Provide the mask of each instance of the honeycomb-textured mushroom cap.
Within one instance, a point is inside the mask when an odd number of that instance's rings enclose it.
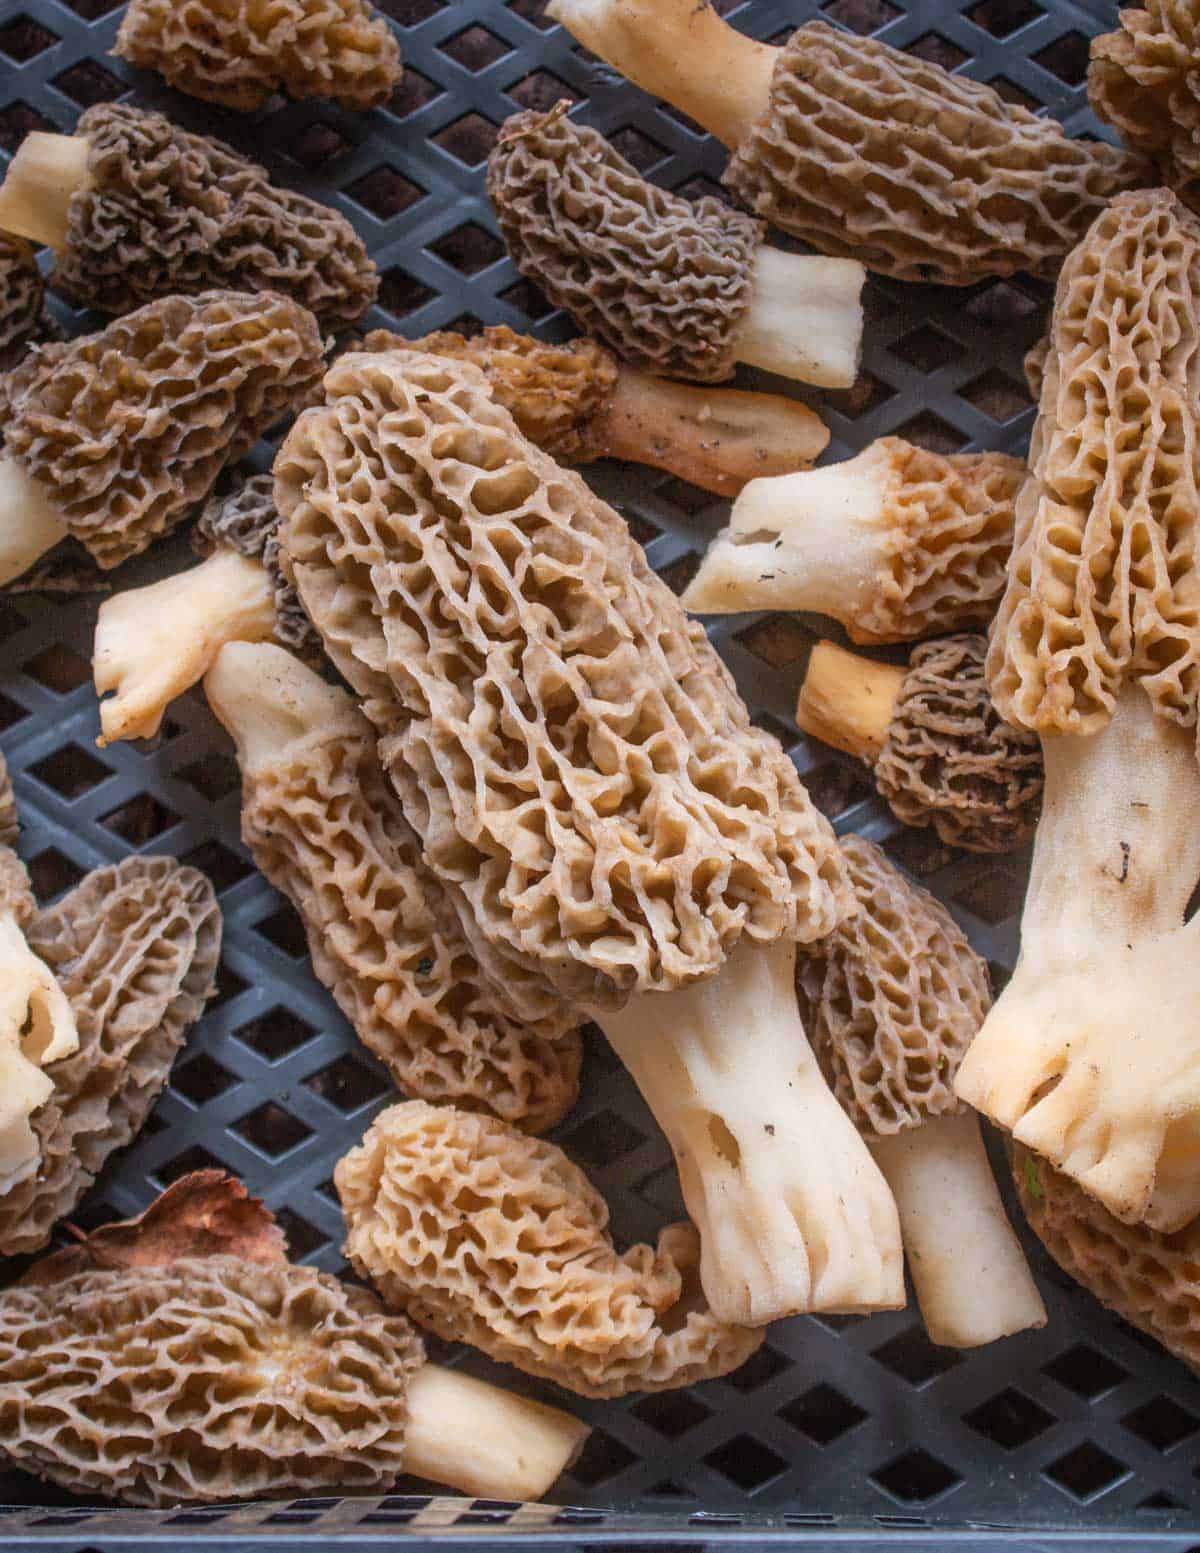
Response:
[[[41,333],[41,325],[44,283],[31,246],[21,238],[0,232],[0,371],[16,364],[24,350]]]
[[[322,341],[313,315],[283,296],[219,291],[194,297],[170,296],[114,321],[99,333],[44,348],[10,375],[11,414],[4,427],[5,453],[42,484],[71,532],[106,569],[143,550],[206,497],[224,465],[248,449],[321,373]]]
[[[987,644],[982,636],[963,634],[925,643],[914,648],[874,773],[876,785],[898,818],[912,826],[931,826],[945,843],[981,852],[1009,852],[1033,834],[1044,784],[1041,751],[1036,735],[1005,722],[993,704],[984,672]]]
[[[73,1210],[109,1156],[136,1136],[167,1079],[175,1055],[214,987],[222,923],[211,884],[203,875],[166,857],[131,857],[116,866],[95,870],[56,905],[39,913],[27,927],[27,942],[53,971],[75,1015],[79,1050],[44,1070],[54,1083],[54,1093],[30,1119],[42,1153],[39,1173],[0,1196],[0,1253],[11,1255],[32,1251],[45,1244],[54,1225]]]
[[[386,1314],[372,1297],[309,1267],[249,1262],[220,1256],[181,1260],[170,1267],[90,1271],[50,1285],[12,1287],[0,1292],[0,1448],[13,1464],[66,1488],[146,1506],[389,1488],[403,1468],[409,1380],[423,1361],[423,1347],[404,1319]]]
[[[267,6],[256,0],[183,0],[132,0],[121,23],[114,52],[140,67],[156,70],[178,91],[237,110],[255,111],[280,89],[295,98],[326,95],[350,108],[365,109],[385,103],[401,77],[400,47],[383,17],[374,13],[365,0],[274,0]]]
[[[1119,29],[1091,40],[1088,94],[1097,116],[1114,126],[1127,145],[1174,163],[1176,172],[1187,178],[1200,175],[1200,81],[1196,75],[1200,59],[1200,7],[1195,0],[1146,0],[1143,6],[1121,10]]]
[[[547,113],[522,112],[507,119],[489,161],[487,185],[508,250],[519,271],[535,281],[553,303],[568,310],[585,333],[599,337],[626,361],[656,374],[716,382],[733,375],[735,341],[751,302],[754,256],[762,240],[762,225],[709,195],[693,202],[648,183],[596,130],[570,121],[561,105]]]
[[[931,894],[905,879],[876,846],[858,835],[848,835],[840,843],[860,911],[827,938],[801,951],[797,959],[797,991],[805,1027],[828,1083],[861,1132],[885,1137],[961,1107],[951,1087],[958,1065],[992,1003],[986,967],[943,906]]]
[[[70,199],[67,243],[52,277],[54,287],[75,305],[119,314],[166,295],[225,287],[244,292],[276,291],[307,307],[329,327],[352,323],[375,300],[379,278],[360,238],[341,214],[301,194],[272,185],[263,168],[239,156],[217,140],[185,132],[162,115],[122,104],[101,104],[84,112],[76,133],[88,139],[90,182]]]
[[[661,1232],[657,1249],[641,1243],[618,1256],[609,1235],[607,1206],[579,1169],[554,1145],[527,1137],[491,1118],[412,1102],[393,1107],[377,1118],[361,1145],[340,1162],[334,1175],[349,1229],[345,1251],[358,1272],[375,1282],[385,1299],[446,1340],[463,1340],[527,1372],[596,1398],[672,1388],[730,1372],[759,1348],[765,1332],[717,1322],[695,1287],[700,1241],[690,1223],[674,1224]]]
[[[9,848],[17,837],[19,830],[19,820],[11,776],[2,753],[0,753],[0,843]]]
[[[1122,195],[1100,216],[1064,266],[1058,284],[1027,482],[1019,495],[1009,581],[989,639],[988,675],[997,708],[1010,722],[1041,732],[1094,734],[1110,720],[1123,683],[1136,680],[1161,716],[1194,727],[1200,676],[1200,633],[1196,629],[1195,567],[1200,509],[1200,450],[1191,428],[1197,409],[1197,382],[1191,361],[1200,344],[1200,224],[1170,192],[1160,189]]]
[[[0,916],[11,917],[19,927],[26,928],[36,909],[36,901],[25,865],[9,845],[0,846]]]
[[[307,617],[292,584],[282,570],[277,532],[280,519],[274,501],[274,482],[271,474],[260,474],[241,480],[228,494],[211,498],[202,510],[191,535],[193,548],[206,557],[222,545],[248,558],[260,560],[269,575],[274,594],[276,618],[275,636],[279,642],[310,659],[321,654],[320,640]]]
[[[386,330],[371,331],[364,339],[361,349],[373,353],[404,349],[470,361],[481,369],[491,384],[495,401],[512,414],[521,433],[556,459],[571,463],[584,462],[603,453],[591,434],[592,424],[608,405],[616,385],[619,366],[612,353],[596,340],[580,338],[555,346],[497,324],[470,339],[449,331],[434,332],[411,342]]]
[[[755,213],[831,255],[858,258],[870,268],[898,279],[958,284],[1023,270],[1051,277],[1088,224],[1117,192],[1149,182],[1152,168],[1142,158],[1101,143],[1070,140],[1058,122],[1005,102],[992,88],[885,44],[814,21],[796,30],[777,56],[768,109],[730,159],[723,181]]]
[[[648,565],[622,519],[583,483],[523,439],[476,367],[446,358],[398,354],[341,358],[326,377],[327,406],[302,415],[275,461],[276,487],[290,569],[310,618],[381,733],[380,755],[432,867],[445,883],[465,928],[501,947],[572,1003],[614,1006],[631,992],[675,987],[717,970],[740,938],[820,937],[831,929],[846,903],[837,846],[777,741],[753,728],[728,673],[703,633]]]

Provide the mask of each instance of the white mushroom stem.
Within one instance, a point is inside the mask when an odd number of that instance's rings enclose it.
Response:
[[[67,525],[60,512],[40,483],[31,477],[12,459],[0,459],[0,587],[8,584],[23,574],[47,551],[68,535]]]
[[[768,946],[742,941],[718,974],[673,992],[636,995],[622,1010],[592,1013],[632,1075],[673,1149],[688,1212],[701,1237],[700,1280],[710,1307],[721,1322],[760,1325],[803,1311],[868,1311],[904,1305],[900,1234],[895,1204],[866,1146],[826,1086],[804,1033],[794,990],[795,944],[784,940]]]
[[[1134,682],[1121,690],[1111,721],[1097,735],[1043,734],[1046,785],[1021,929],[1021,953],[1015,971],[962,1062],[954,1083],[957,1094],[1047,1159],[1122,1220],[1173,1233],[1200,1211],[1200,915],[1184,925],[1185,910],[1200,873],[1200,778],[1193,731],[1158,716],[1141,687]]]
[[[404,1467],[410,1474],[453,1488],[471,1497],[525,1502],[539,1500],[578,1455],[591,1427],[566,1412],[514,1395],[488,1383],[427,1363],[412,1376],[408,1393],[409,1415],[405,1438]]]
[[[93,654],[93,672],[97,693],[116,692],[100,706],[101,745],[120,739],[148,737],[156,733],[167,705],[205,675],[224,644],[268,639],[275,629],[276,615],[272,582],[261,563],[222,547],[198,566],[145,587],[116,595],[104,602],[98,615]]]
[[[565,27],[581,43],[642,89],[682,110],[731,149],[740,144],[767,108],[773,71],[780,49],[753,41],[726,24],[706,0],[551,0],[546,13]]]
[[[796,721],[803,731],[874,766],[882,751],[907,672],[906,667],[880,662],[847,650],[830,641],[822,640],[813,647],[798,696]]]
[[[1046,1325],[1046,1312],[1019,1243],[1007,1218],[983,1143],[977,1115],[968,1109],[929,1119],[895,1135],[871,1140],[870,1148],[896,1198],[906,1256],[927,1331],[932,1342],[960,1348],[979,1346],[1016,1332]]]
[[[734,503],[729,527],[716,537],[682,600],[687,609],[719,614],[762,609],[814,610],[851,626],[880,595],[894,543],[887,510],[894,460],[886,447],[876,443],[850,460],[818,469],[750,481]]]
[[[828,444],[829,432],[817,415],[802,402],[779,395],[675,383],[623,366],[609,402],[588,429],[608,455],[662,469],[721,496],[735,496],[751,478],[795,471],[810,466]]]
[[[863,328],[861,293],[867,275],[862,264],[855,260],[793,254],[764,245],[755,254],[752,298],[734,350],[738,361],[793,379],[829,388],[849,388],[857,377]]]
[[[66,136],[31,130],[14,154],[0,189],[0,229],[25,237],[61,253],[66,249],[71,198],[89,184],[88,161],[91,143],[84,137]]]
[[[341,735],[351,737],[362,733],[364,717],[343,689],[325,683],[317,674],[286,650],[274,644],[233,641],[222,648],[204,679],[204,690],[214,713],[235,741],[239,768],[247,778],[284,759],[299,759],[306,743],[323,744]]]

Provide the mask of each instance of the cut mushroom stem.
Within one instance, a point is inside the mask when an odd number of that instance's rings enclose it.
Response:
[[[813,647],[798,697],[796,720],[803,731],[873,766],[882,751],[908,671],[907,667],[879,662],[843,648],[831,641],[822,640]]]
[[[521,1397],[479,1380],[427,1363],[412,1376],[408,1393],[409,1415],[405,1437],[404,1469],[410,1473],[478,1498],[525,1502],[539,1500],[578,1455],[590,1431],[588,1425],[564,1411]]]
[[[672,992],[636,995],[621,1011],[593,1013],[631,1074],[673,1149],[687,1209],[701,1236],[700,1276],[705,1296],[719,1321],[756,1326],[803,1311],[868,1311],[904,1305],[899,1223],[890,1193],[865,1144],[830,1092],[811,1052],[798,1011],[794,987],[795,944],[784,939],[769,946],[741,943],[718,974]]]
[[[731,149],[740,144],[766,110],[778,49],[749,39],[728,25],[705,0],[551,0],[546,13],[560,23],[581,43],[642,89],[682,110]]]
[[[871,1140],[871,1150],[895,1196],[909,1268],[928,1335],[936,1343],[957,1347],[977,1347],[1016,1332],[1046,1325],[1046,1312],[1022,1250],[1005,1213],[983,1143],[978,1117],[972,1110],[964,1109],[924,1121],[895,1135]]]
[[[867,272],[857,260],[793,254],[764,245],[755,253],[752,298],[735,347],[736,360],[783,376],[827,388],[849,388],[857,377],[863,326],[861,295]]]
[[[69,223],[69,207],[74,194],[88,186],[90,143],[85,137],[67,136],[31,130],[14,154],[0,189],[0,229],[48,246],[60,255],[66,248]]]
[[[721,496],[733,497],[754,477],[793,472],[811,465],[828,444],[829,432],[818,416],[802,402],[781,395],[695,386],[668,381],[631,368],[621,368],[611,398],[589,429],[608,456],[651,465]]]
[[[94,643],[93,672],[97,693],[116,692],[100,706],[101,745],[120,739],[151,737],[157,730],[167,705],[205,675],[227,642],[255,642],[270,638],[276,626],[273,582],[260,562],[221,548],[200,565],[140,589],[127,591],[105,601],[99,612]]]
[[[68,527],[59,510],[38,482],[32,478],[12,459],[0,459],[0,586],[7,585],[28,570],[39,558],[67,535]]]

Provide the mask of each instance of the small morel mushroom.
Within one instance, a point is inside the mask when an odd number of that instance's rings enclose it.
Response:
[[[1103,144],[1069,139],[1058,122],[1006,102],[990,87],[879,42],[814,21],[798,28],[781,48],[758,43],[726,24],[707,0],[552,0],[547,12],[623,75],[694,118],[734,152],[723,181],[753,212],[828,254],[854,256],[873,270],[899,279],[959,285],[1020,270],[1050,276],[1090,222],[1117,192],[1150,182],[1153,168],[1142,157]]]
[[[856,378],[861,337],[863,268],[858,262],[789,254],[763,243],[763,224],[708,196],[692,202],[647,182],[595,129],[571,122],[562,103],[547,113],[522,112],[507,119],[489,159],[487,186],[512,260],[555,304],[568,310],[584,332],[598,336],[626,362],[649,373],[713,383],[731,376],[738,361],[822,386],[848,387]]]
[[[11,777],[6,761],[0,752],[0,845],[11,847],[16,841],[19,831],[19,821]]]
[[[944,843],[991,854],[1012,851],[1030,838],[1036,824],[1043,784],[1041,752],[1036,735],[1006,723],[992,703],[984,672],[985,638],[964,633],[917,645],[906,668],[876,661],[821,640],[812,649],[798,698],[796,721],[804,731],[869,764],[878,791],[904,825],[933,828]]]
[[[760,609],[817,611],[839,620],[855,642],[885,644],[989,622],[1005,586],[1005,569],[1012,545],[1015,499],[1027,472],[1023,462],[997,451],[940,456],[900,439],[886,436],[850,460],[806,472],[752,480],[734,501],[729,528],[716,536],[682,599],[685,607],[698,613],[719,614]]]
[[[211,884],[202,874],[167,857],[138,856],[93,872],[57,904],[35,915],[26,932],[30,947],[55,977],[72,1015],[78,1048],[45,1065],[46,1090],[30,1120],[38,1151],[37,1172],[0,1196],[0,1255],[17,1255],[37,1250],[47,1242],[55,1224],[72,1212],[112,1153],[130,1142],[141,1130],[189,1030],[213,992],[221,937],[221,916]]]
[[[1200,872],[1200,774],[1195,751],[1200,654],[1196,559],[1200,530],[1200,448],[1192,431],[1200,406],[1194,360],[1200,345],[1200,225],[1166,189],[1118,197],[1067,261],[1059,281],[1028,480],[1018,500],[1010,579],[990,637],[987,672],[997,709],[1004,719],[1041,735],[1046,782],[1015,972],[959,1068],[956,1092],[1092,1193],[1117,1217],[1172,1232],[1200,1213],[1200,1175],[1194,1166],[1200,1131],[1200,918],[1184,921]]]
[[[0,189],[0,228],[50,246],[58,257],[51,283],[71,304],[117,315],[164,296],[223,288],[246,292],[277,292],[304,306],[332,328],[351,324],[375,300],[379,277],[359,237],[341,214],[307,197],[271,184],[265,171],[216,140],[182,131],[162,115],[124,104],[102,104],[84,112],[72,137],[30,131],[14,155]]]
[[[1021,1330],[1046,1324],[1045,1310],[999,1197],[975,1113],[960,1104],[951,1087],[958,1063],[992,1002],[986,968],[941,903],[906,879],[871,842],[851,834],[841,844],[860,912],[798,955],[796,983],[802,1014],[825,1078],[869,1144],[896,1197],[907,1260],[929,1336],[935,1342],[961,1348],[981,1345]]]
[[[120,739],[150,737],[157,731],[168,704],[203,677],[226,642],[254,642],[272,638],[309,656],[320,653],[319,641],[280,566],[272,476],[258,474],[238,483],[228,495],[210,499],[191,534],[193,547],[207,557],[202,564],[143,587],[118,594],[100,606],[94,641],[93,672],[97,693],[115,692],[100,702],[101,745]]]
[[[302,414],[276,459],[276,492],[288,565],[307,612],[380,733],[380,758],[462,925],[526,971],[510,995],[555,994],[577,1015],[598,1018],[675,1149],[689,1214],[701,1234],[701,1285],[717,1319],[756,1326],[796,1310],[889,1307],[903,1302],[898,1220],[878,1168],[821,1079],[798,1016],[792,984],[796,941],[824,937],[851,904],[835,842],[776,740],[754,729],[715,650],[648,565],[622,519],[574,475],[524,439],[477,367],[448,358],[399,353],[342,357],[326,376],[326,406]]]
[[[1164,180],[1173,185],[1200,178],[1200,5],[1196,0],[1145,0],[1141,6],[1121,11],[1117,30],[1092,39],[1087,93],[1098,117],[1115,127],[1128,146],[1162,160]]]
[[[236,741],[243,778],[242,836],[262,871],[296,906],[305,924],[313,967],[365,1044],[388,1068],[404,1094],[489,1111],[536,1132],[560,1121],[577,1099],[581,1049],[576,1023],[549,997],[542,1017],[530,1025],[515,1017],[501,977],[518,978],[519,967],[501,967],[494,986],[485,979],[455,914],[442,905],[439,882],[421,863],[420,848],[378,763],[374,729],[348,696],[278,647],[237,643],[224,647],[204,682],[210,704]]]
[[[585,1396],[606,1397],[676,1388],[734,1371],[761,1345],[764,1329],[724,1325],[706,1308],[696,1282],[700,1238],[686,1221],[661,1230],[656,1248],[642,1243],[618,1255],[609,1236],[607,1205],[580,1170],[553,1144],[529,1138],[492,1118],[411,1101],[391,1108],[376,1119],[361,1144],[339,1162],[334,1176],[347,1224],[346,1254],[359,1274],[373,1281],[387,1303],[447,1340],[469,1342],[492,1356]]]
[[[17,364],[26,349],[41,334],[44,283],[31,247],[23,239],[0,232],[0,371],[6,371]]]
[[[113,52],[137,66],[158,71],[176,90],[235,110],[255,111],[279,90],[294,98],[328,96],[353,109],[366,109],[386,102],[402,76],[400,49],[386,21],[363,0],[249,0],[132,0],[124,15]]]
[[[207,497],[224,466],[247,450],[318,377],[323,367],[321,335],[312,314],[282,296],[223,292],[165,298],[113,322],[97,334],[45,347],[9,375],[10,412],[3,428],[5,457],[0,462],[0,583],[12,581],[68,533],[79,540],[105,570],[141,552]]]
[[[274,1218],[234,1180],[208,1170],[177,1181],[139,1220],[104,1227],[79,1245],[45,1259],[0,1296],[0,1450],[12,1464],[75,1492],[157,1507],[328,1492],[389,1490],[401,1473],[412,1473],[474,1496],[518,1500],[539,1499],[576,1455],[590,1430],[568,1414],[425,1362],[423,1344],[404,1318],[388,1314],[374,1297],[311,1267],[290,1265]]]

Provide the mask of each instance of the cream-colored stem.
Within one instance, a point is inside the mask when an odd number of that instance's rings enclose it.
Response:
[[[475,1497],[502,1500],[535,1501],[541,1498],[578,1454],[591,1428],[567,1412],[511,1394],[488,1383],[427,1363],[417,1371],[410,1382],[404,1465],[409,1473]]]
[[[324,682],[317,673],[286,650],[272,643],[235,641],[222,647],[204,681],[205,693],[216,716],[235,740],[239,766],[245,775],[252,775],[286,757],[297,759],[304,744],[360,735],[367,724],[345,690]]]
[[[608,404],[589,429],[610,456],[657,467],[721,496],[734,497],[751,478],[794,472],[809,467],[827,445],[830,434],[818,416],[802,402],[784,396],[675,383],[624,366]]]
[[[15,152],[0,190],[0,229],[46,245],[61,255],[67,245],[70,202],[74,195],[89,184],[88,160],[91,146],[86,138],[31,131]]]
[[[716,1318],[739,1325],[759,1325],[803,1311],[862,1311],[899,1307],[904,1301],[899,1228],[894,1202],[868,1150],[825,1084],[809,1046],[798,1011],[794,986],[795,944],[785,941],[765,946],[743,940],[717,975],[672,992],[637,995],[622,1010],[593,1013],[634,1079],[674,1151],[688,1213],[701,1236],[700,1279]]]
[[[803,731],[872,765],[881,754],[907,672],[904,667],[878,662],[824,640],[813,647],[798,699],[795,719]]]
[[[767,110],[774,68],[780,49],[753,41],[727,24],[706,0],[551,0],[546,13],[561,24],[582,44],[644,90],[684,112],[731,149],[739,146]]]
[[[791,378],[825,387],[840,388],[850,387],[857,377],[863,327],[861,296],[866,271],[859,261],[792,254],[763,245],[755,256],[752,299],[735,348],[738,361]]]
[[[116,692],[100,706],[101,745],[120,739],[151,737],[157,730],[168,704],[203,677],[225,642],[255,642],[271,636],[276,624],[273,583],[260,562],[226,549],[220,549],[198,566],[145,587],[113,596],[100,607],[94,643],[93,670],[97,693]]]
[[[871,1142],[871,1150],[896,1198],[906,1256],[928,1335],[933,1342],[955,1347],[979,1346],[1016,1332],[1045,1325],[1046,1312],[1022,1250],[1007,1217],[986,1155],[977,1115],[967,1108]]]
[[[65,537],[68,531],[67,524],[41,483],[28,475],[14,459],[0,459],[0,586],[8,584],[24,573],[48,550]]]

